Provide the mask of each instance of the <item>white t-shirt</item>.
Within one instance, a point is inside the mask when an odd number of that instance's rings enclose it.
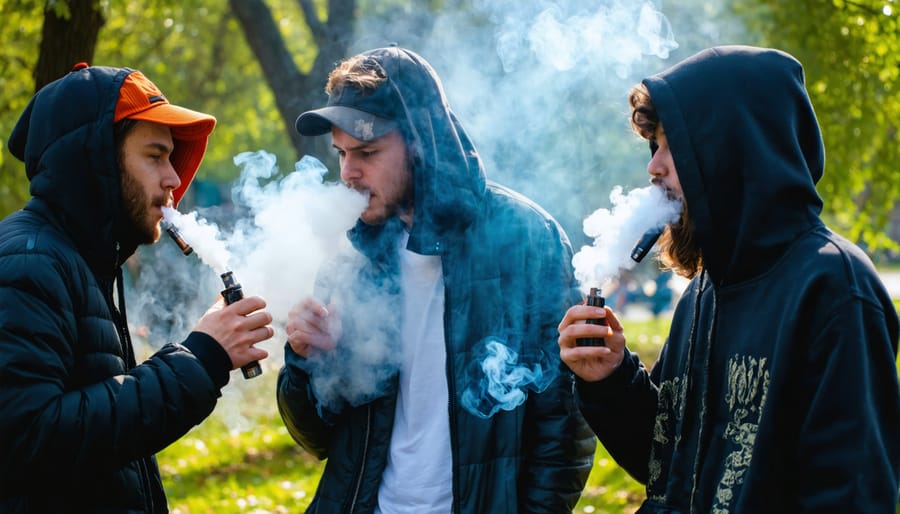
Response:
[[[448,409],[448,388],[446,376],[446,349],[444,337],[444,287],[440,257],[420,255],[406,250],[407,232],[400,240],[400,258],[402,293],[404,306],[402,332],[402,360],[399,375],[399,393],[387,464],[378,493],[377,514],[405,513],[428,514],[446,514],[452,510],[452,459],[450,441]]]

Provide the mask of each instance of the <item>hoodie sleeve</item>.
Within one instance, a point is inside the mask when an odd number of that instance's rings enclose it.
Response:
[[[576,391],[580,409],[594,432],[615,461],[639,482],[646,484],[649,477],[648,466],[657,401],[657,391],[649,374],[642,364],[637,353],[627,352],[624,360],[612,375],[598,382],[587,382],[576,377]]]

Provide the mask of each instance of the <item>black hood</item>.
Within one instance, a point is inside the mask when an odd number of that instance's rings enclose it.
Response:
[[[739,282],[753,277],[767,270],[798,235],[820,224],[822,201],[814,188],[824,172],[824,148],[818,124],[804,84],[804,74],[801,63],[782,51],[741,46],[723,46],[705,50],[661,73],[644,80],[663,125],[702,251],[704,267],[718,284]]]
[[[450,108],[438,76],[428,62],[414,52],[396,47],[388,47],[369,51],[364,54],[377,60],[386,73],[389,85],[401,99],[404,117],[400,122],[400,130],[414,149],[414,217],[408,245],[409,250],[424,254],[441,254],[447,246],[447,240],[464,231],[475,218],[482,197],[485,191],[485,175],[482,163],[474,145]],[[354,240],[372,238],[383,230],[384,226],[366,226],[360,221],[351,236]]]
[[[25,163],[25,170],[30,183],[30,193],[34,198],[26,208],[38,209],[41,203],[49,207],[44,209],[73,239],[80,252],[92,267],[109,273],[136,249],[137,243],[118,236],[135,232],[124,227],[127,217],[123,213],[120,178],[113,132],[115,108],[123,81],[133,70],[92,66],[73,71],[43,88],[33,97],[15,126],[8,143],[11,153]]]

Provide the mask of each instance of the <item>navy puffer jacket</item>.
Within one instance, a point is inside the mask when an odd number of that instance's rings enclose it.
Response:
[[[133,70],[93,67],[74,71],[41,90],[32,100],[9,139],[11,153],[24,161],[33,197],[24,208],[0,222],[0,512],[81,512],[128,513],[168,512],[154,453],[173,442],[210,414],[227,380],[231,361],[219,345],[205,334],[193,333],[181,344],[169,344],[137,366],[124,313],[120,265],[136,248],[123,221],[119,175],[114,148],[113,115],[122,81]]]

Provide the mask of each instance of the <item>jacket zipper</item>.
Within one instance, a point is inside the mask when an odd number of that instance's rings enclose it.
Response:
[[[447,278],[446,266],[442,263],[443,276],[445,287],[444,329],[445,351],[446,355],[445,362],[445,369],[448,391],[448,414],[451,450],[451,492],[452,496],[451,507],[451,512],[458,513],[460,508],[457,502],[459,495],[459,488],[458,479],[454,464],[458,459],[457,453],[456,434],[456,398],[454,376],[451,359],[450,341],[452,340],[452,332],[450,328],[453,324],[451,319],[452,311],[445,306],[450,305],[450,292],[447,284],[453,282]],[[448,261],[446,252],[442,257],[442,261]]]
[[[113,277],[109,292],[114,314],[117,320],[115,324],[120,338],[126,365],[126,371],[137,365],[127,325],[127,317],[124,304],[124,287],[122,280],[121,266],[119,257],[120,245],[117,240],[116,245],[116,264],[114,268]],[[145,457],[136,459],[142,487],[148,512],[156,512],[153,490],[150,481],[150,468],[148,464],[149,459]],[[118,291],[119,295],[115,296]]]
[[[692,468],[691,487],[689,506],[690,512],[694,512],[696,497],[699,485],[699,469],[702,462],[701,453],[705,453],[703,446],[707,413],[707,397],[709,393],[709,362],[712,351],[712,342],[716,325],[717,309],[717,290],[709,277],[709,291],[706,293],[712,295],[712,306],[709,315],[711,319],[705,336],[697,332],[697,340],[693,344],[705,349],[704,361],[702,365],[703,373],[708,379],[701,397],[697,415],[698,420],[697,435],[697,447]],[[699,330],[700,309],[702,294],[707,291],[701,290],[698,296],[698,305],[696,314],[698,321],[698,332]],[[694,363],[691,362],[691,369]]]
[[[367,415],[366,426],[363,450],[360,470],[351,502],[349,513],[351,514],[354,512],[359,493],[361,488],[361,484],[365,473],[368,449],[369,440],[371,428],[372,404],[367,404]]]

